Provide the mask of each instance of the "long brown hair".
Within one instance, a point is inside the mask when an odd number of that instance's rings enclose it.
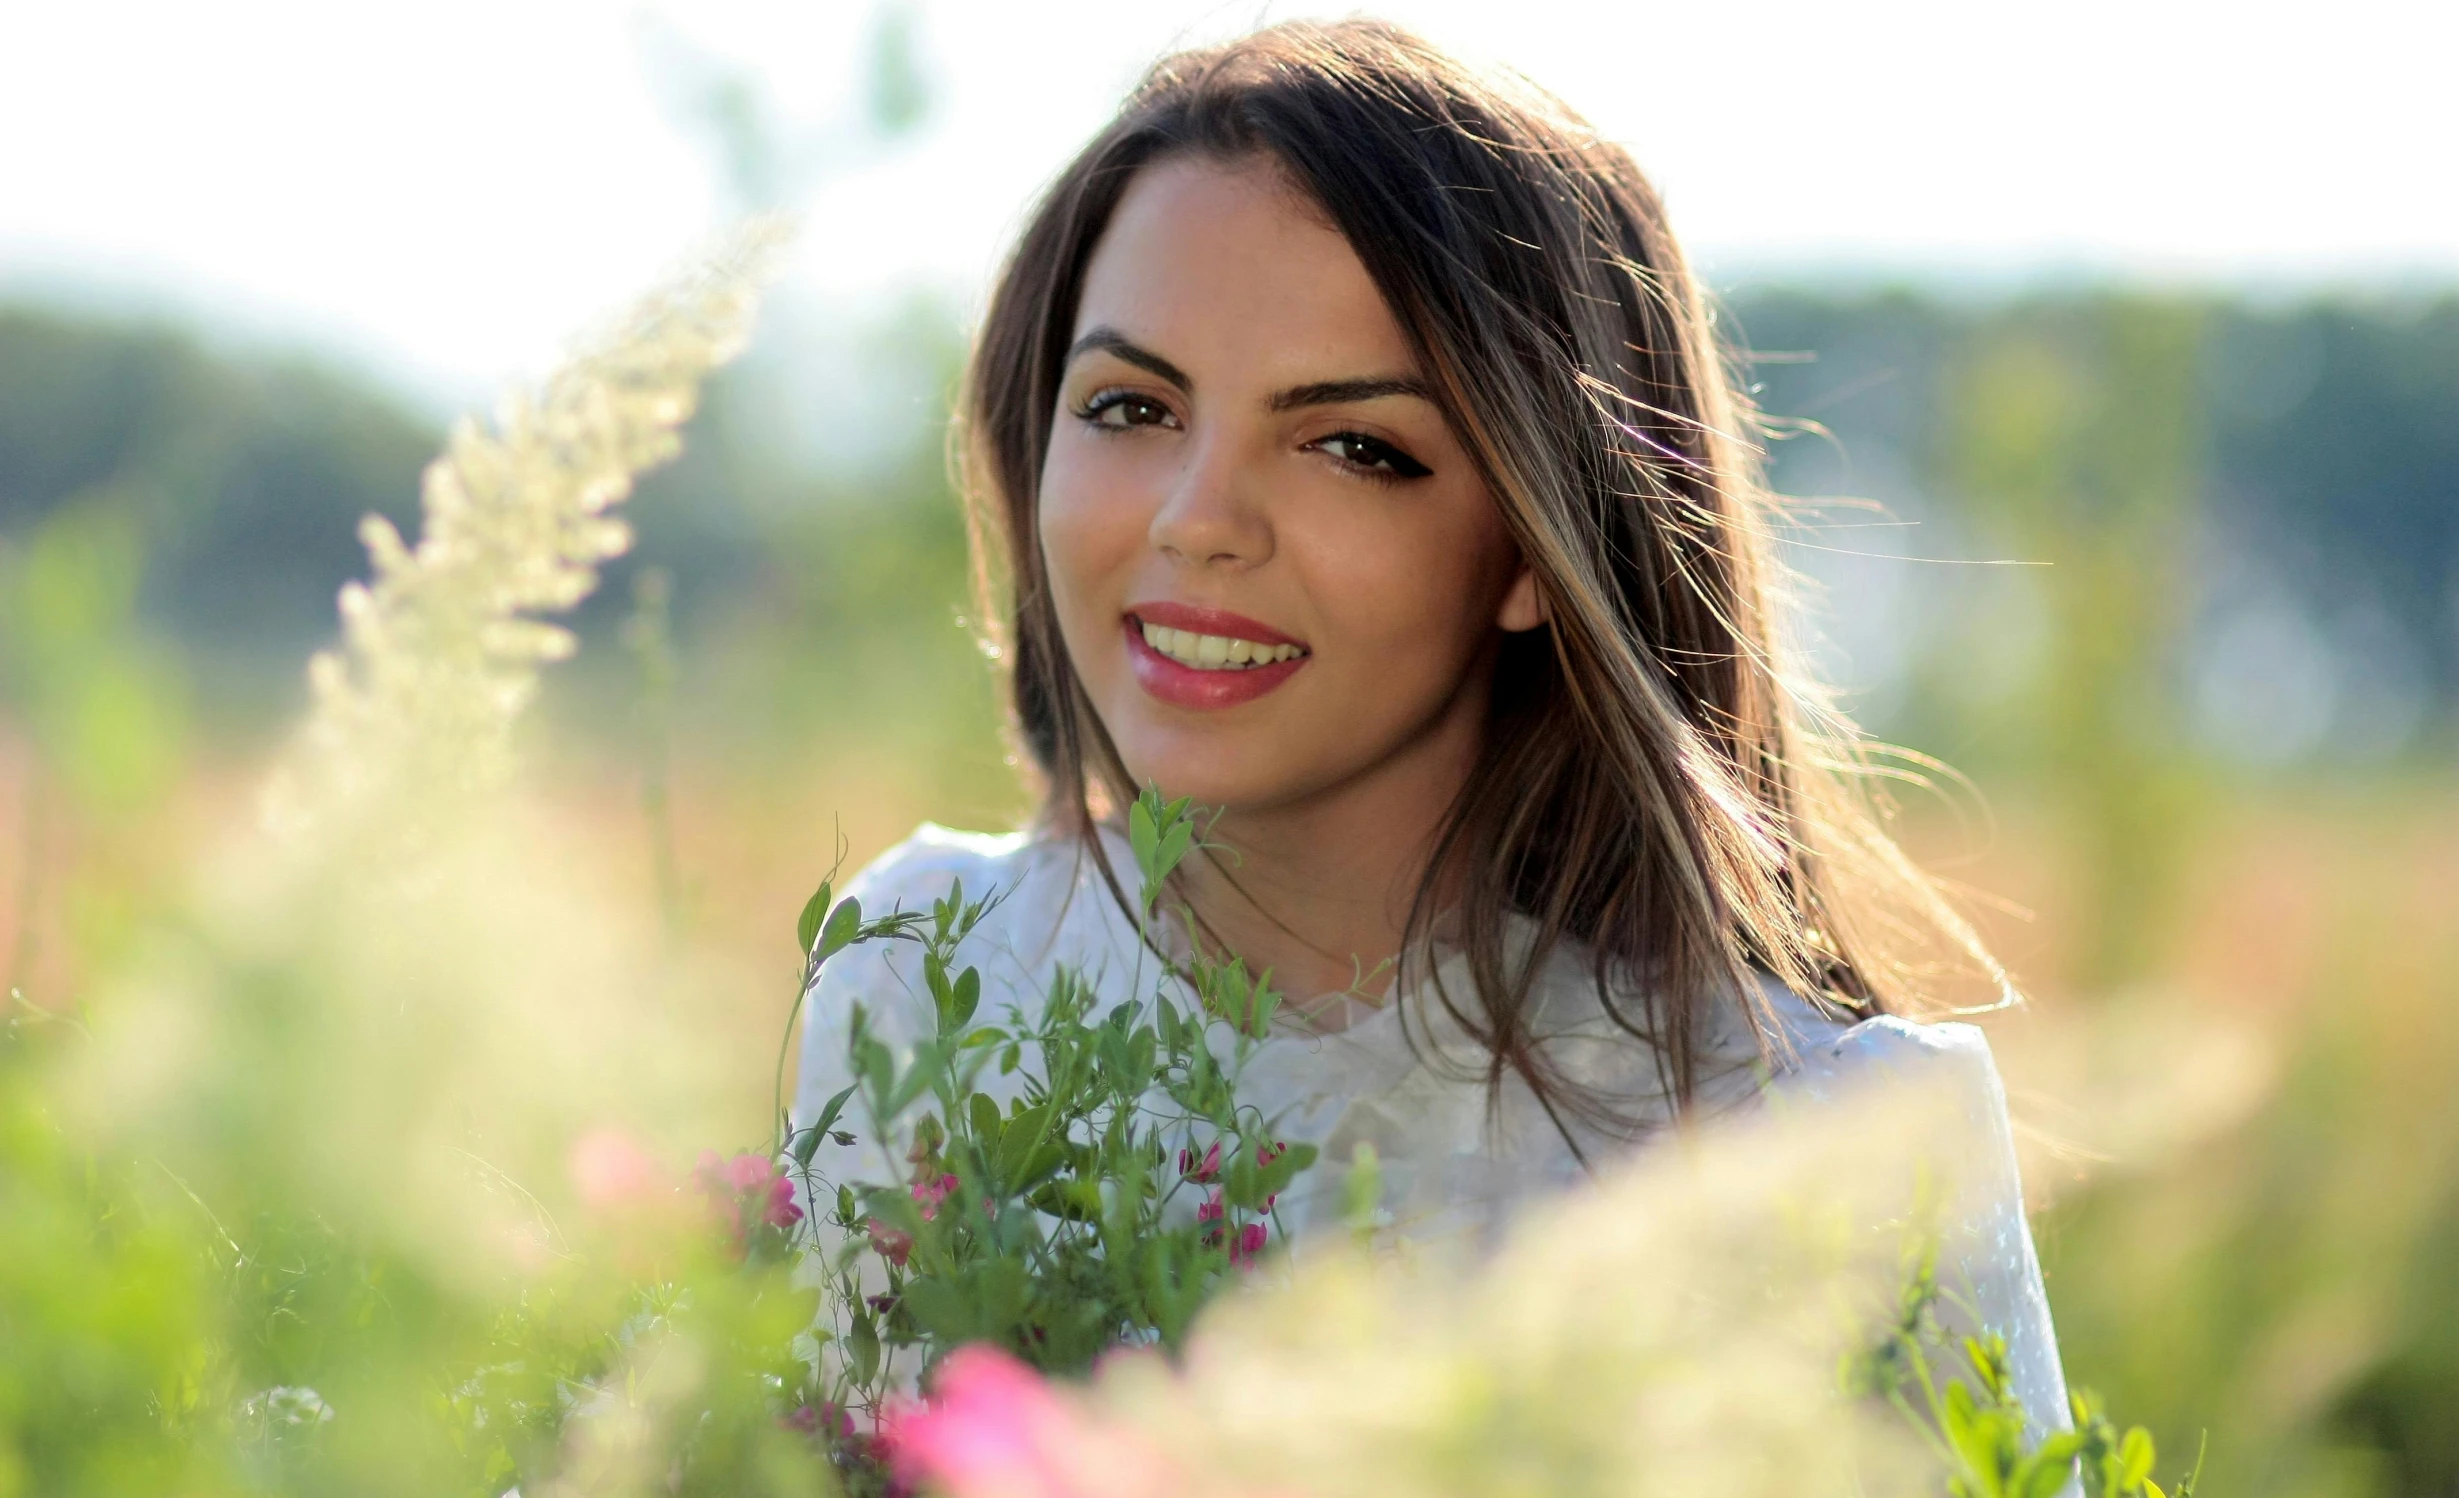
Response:
[[[1043,824],[1084,839],[1117,889],[1093,826],[1133,789],[1065,654],[1037,536],[1038,485],[1087,262],[1137,171],[1176,154],[1273,161],[1346,237],[1390,305],[1543,591],[1550,623],[1503,643],[1480,765],[1448,813],[1412,908],[1403,955],[1424,953],[1437,915],[1464,954],[1475,994],[1438,996],[1487,1053],[1489,1086],[1516,1072],[1551,1110],[1604,1128],[1625,1121],[1611,1100],[1576,1089],[1549,1064],[1529,1011],[1534,976],[1567,941],[1585,946],[1609,1015],[1654,1052],[1662,1084],[1680,1106],[1693,1097],[1710,1003],[1739,990],[1764,1047],[1773,1044],[1754,974],[1766,973],[1814,1004],[1865,1014],[1918,1003],[1897,938],[1940,937],[1997,976],[1972,934],[1880,830],[1850,785],[1858,745],[1783,656],[1770,528],[1780,513],[1761,482],[1756,426],[1655,192],[1627,155],[1549,95],[1481,77],[1395,26],[1295,23],[1161,61],[1039,202],[996,286],[967,376],[963,449],[987,619],[1001,618],[1016,731],[1044,781]],[[1461,892],[1452,910],[1435,909],[1437,888]]]

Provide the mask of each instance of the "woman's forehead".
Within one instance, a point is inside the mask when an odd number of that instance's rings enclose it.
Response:
[[[1414,364],[1410,344],[1357,253],[1277,167],[1259,157],[1224,162],[1205,157],[1179,157],[1145,168],[1124,194],[1089,263],[1071,337],[1080,338],[1098,328],[1114,329],[1203,380],[1208,366],[1218,380],[1271,385],[1376,372],[1407,372]]]

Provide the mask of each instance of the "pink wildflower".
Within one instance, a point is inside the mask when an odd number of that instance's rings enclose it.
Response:
[[[842,1407],[824,1400],[819,1405],[803,1404],[781,1419],[781,1425],[803,1434],[817,1436],[824,1433],[842,1439],[851,1439],[856,1431],[850,1413]]]
[[[912,1236],[881,1222],[878,1218],[867,1219],[866,1228],[871,1247],[892,1264],[902,1268],[907,1262],[913,1246]]]
[[[742,1152],[725,1161],[713,1151],[703,1151],[694,1174],[700,1186],[727,1225],[738,1250],[745,1246],[752,1230],[763,1225],[780,1229],[789,1228],[803,1219],[803,1211],[794,1201],[792,1183],[774,1161],[752,1152]]]
[[[1192,1148],[1182,1148],[1178,1156],[1180,1170],[1183,1178],[1201,1183],[1210,1182],[1217,1177],[1221,1163],[1221,1144],[1216,1139],[1211,1145],[1199,1166],[1195,1162]]]
[[[647,1203],[669,1188],[668,1178],[652,1156],[621,1130],[607,1127],[592,1130],[574,1142],[569,1161],[570,1176],[582,1201],[592,1209],[605,1210]]]
[[[1231,1247],[1230,1254],[1232,1265],[1240,1267],[1251,1267],[1266,1245],[1267,1231],[1263,1222],[1249,1224],[1240,1229]]]
[[[1225,1215],[1225,1205],[1223,1193],[1216,1188],[1196,1210],[1196,1220],[1200,1223],[1220,1221]]]
[[[928,1402],[892,1404],[882,1415],[879,1435],[896,1482],[960,1498],[1115,1498],[1166,1491],[1184,1483],[1129,1437],[1097,1427],[1030,1368],[1004,1352],[978,1344],[957,1349],[939,1366]]]
[[[919,1205],[922,1218],[927,1221],[933,1219],[939,1206],[958,1188],[959,1180],[955,1174],[944,1174],[933,1182],[916,1183],[911,1189],[911,1195]]]

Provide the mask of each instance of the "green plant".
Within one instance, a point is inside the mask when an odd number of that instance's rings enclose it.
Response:
[[[1994,1332],[1951,1337],[1937,1315],[1941,1299],[1934,1242],[1914,1256],[1899,1304],[1873,1344],[1847,1365],[1846,1392],[1884,1400],[1900,1413],[1943,1467],[1950,1498],[2055,1498],[2079,1477],[2084,1498],[2171,1498],[2152,1477],[2157,1452],[2150,1432],[2141,1426],[2119,1429],[2087,1390],[2070,1393],[2074,1427],[2034,1442],[2027,1438],[2026,1413],[2014,1389],[2004,1337]],[[2200,1453],[2194,1467],[2174,1488],[2175,1498],[2193,1498],[2203,1466]],[[1946,1367],[1933,1360],[1933,1348],[1945,1353]]]
[[[848,1466],[860,1466],[869,1448],[844,1416],[875,1417],[902,1377],[924,1375],[958,1345],[989,1342],[1045,1372],[1080,1373],[1115,1346],[1181,1343],[1198,1312],[1234,1271],[1254,1263],[1270,1241],[1276,1197],[1317,1158],[1314,1146],[1274,1141],[1270,1121],[1237,1100],[1239,1071],[1268,1030],[1279,1001],[1266,976],[1201,952],[1161,971],[1148,1001],[1131,998],[1099,1013],[1101,997],[1081,974],[1061,969],[1033,1009],[1014,1002],[987,1020],[979,970],[958,964],[957,951],[997,898],[968,898],[960,883],[929,910],[866,919],[853,899],[834,903],[824,885],[803,914],[807,988],[827,959],[857,940],[915,940],[936,1014],[933,1035],[901,1057],[876,1035],[859,1007],[846,1020],[850,1084],[801,1128],[781,1122],[780,1150],[823,1217],[810,1237],[782,1231],[770,1251],[818,1250],[824,1266],[820,1345],[808,1406],[822,1413]],[[1148,790],[1130,810],[1129,830],[1143,883],[1138,916],[1156,949],[1163,890],[1198,838],[1190,804]],[[849,1143],[848,1109],[858,1110],[872,1138],[902,1148],[913,1169],[907,1181],[828,1180],[813,1163],[823,1142]],[[1021,1082],[1004,1108],[981,1084],[992,1071]]]

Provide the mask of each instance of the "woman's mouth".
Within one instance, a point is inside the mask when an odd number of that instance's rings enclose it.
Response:
[[[1198,670],[1244,670],[1297,658],[1306,652],[1295,644],[1269,644],[1240,637],[1198,633],[1141,620],[1141,633],[1146,644],[1172,660]]]
[[[1172,604],[1143,605],[1122,618],[1131,660],[1139,685],[1153,697],[1176,706],[1203,709],[1225,708],[1254,700],[1289,680],[1311,657],[1305,645],[1242,616]]]

